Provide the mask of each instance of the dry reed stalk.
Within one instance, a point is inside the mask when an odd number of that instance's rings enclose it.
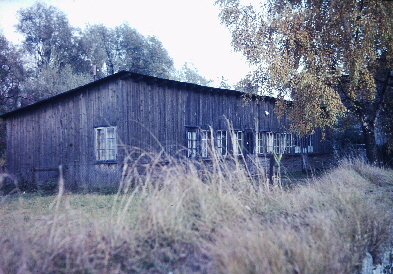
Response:
[[[360,171],[353,164],[342,166],[323,177],[289,189],[267,188],[248,175],[249,171],[236,164],[235,160],[213,157],[213,163],[203,165],[172,159],[170,164],[164,166],[158,177],[153,166],[147,168],[148,176],[140,175],[134,178],[135,165],[123,171],[123,182],[117,194],[112,196],[67,195],[68,203],[64,194],[64,180],[59,179],[59,191],[47,215],[35,212],[27,221],[26,199],[23,210],[16,210],[13,215],[0,214],[1,221],[12,217],[16,222],[15,234],[0,229],[0,271],[7,273],[27,272],[38,273],[59,272],[76,273],[80,272],[113,273],[315,273],[354,273],[366,251],[371,253],[376,259],[383,250],[384,243],[390,241],[392,226],[391,198],[383,196],[380,184],[374,182],[388,179],[391,171],[383,170]],[[97,200],[106,199],[104,208],[98,208]],[[84,199],[84,207],[78,206],[77,199]],[[7,204],[3,203],[0,208],[0,213],[4,213]],[[159,163],[159,159],[152,155],[152,162]],[[37,201],[45,198],[36,196]],[[69,208],[62,206],[69,203]],[[87,207],[93,212],[86,212]]]

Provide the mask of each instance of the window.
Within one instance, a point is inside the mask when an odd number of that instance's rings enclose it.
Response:
[[[197,129],[195,128],[186,128],[186,134],[187,152],[187,157],[191,158],[195,158],[197,154]]]
[[[279,133],[275,133],[274,136],[273,146],[274,146],[273,150],[275,154],[280,154],[281,150],[281,134]]]
[[[259,154],[265,154],[266,152],[266,141],[267,135],[266,137],[266,132],[258,132],[256,136],[256,152]]]
[[[273,153],[274,151],[274,133],[272,132],[267,132],[266,135],[266,153]]]
[[[116,135],[116,127],[99,127],[95,128],[95,148],[96,160],[99,161],[115,161],[116,159],[117,146]]]
[[[274,152],[275,154],[279,154],[290,153],[291,141],[291,134],[281,133],[275,133],[274,136]]]
[[[294,153],[301,153],[301,138],[297,135],[295,135],[293,139],[294,151]]]
[[[297,136],[299,135],[294,135],[292,138],[292,145],[294,149],[294,153],[313,153],[314,151],[313,145],[314,141],[314,136],[312,135],[307,135],[303,137]]]
[[[312,153],[314,152],[313,147],[313,145],[314,135],[308,135],[304,138],[306,138],[306,142],[307,150],[308,153]]]
[[[268,133],[266,132],[258,132],[256,135],[256,153],[259,154],[266,154],[267,152],[268,137]]]
[[[293,141],[293,135],[291,134],[286,134],[285,143],[286,141],[285,149],[285,153],[292,153]]]
[[[263,132],[258,132],[256,136],[257,140],[256,141],[256,150],[258,154],[264,154],[268,153],[268,154],[272,153],[279,154],[291,153],[292,148],[294,140],[292,134],[286,133]]]
[[[234,155],[240,155],[242,154],[243,142],[243,132],[241,131],[235,131],[234,134],[234,138],[233,151]]]
[[[209,130],[201,130],[201,155],[203,158],[207,158],[209,155],[209,147],[211,144],[211,131]]]
[[[219,156],[226,156],[227,154],[227,131],[219,130],[217,132],[217,138],[216,136],[217,142],[217,151]]]

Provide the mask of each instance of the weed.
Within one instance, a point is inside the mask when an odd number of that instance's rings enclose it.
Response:
[[[211,163],[203,164],[171,160],[170,164],[163,165],[157,174],[153,168],[147,167],[145,173],[139,176],[130,168],[124,170],[121,185],[117,192],[109,195],[64,193],[61,177],[57,197],[21,193],[1,198],[0,211],[0,273],[198,273],[354,273],[360,268],[362,259],[368,251],[377,260],[390,241],[393,222],[392,197],[385,192],[391,185],[392,171],[372,167],[356,161],[342,163],[339,167],[320,177],[308,179],[302,178],[303,184],[291,184],[291,188],[275,188],[268,185],[266,176],[252,177],[249,169],[243,167],[237,159],[224,159],[215,156]],[[159,157],[154,156],[151,161],[158,162]],[[259,174],[265,174],[262,169]]]

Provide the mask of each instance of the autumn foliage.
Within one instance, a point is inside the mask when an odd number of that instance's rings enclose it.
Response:
[[[241,0],[218,0],[221,10],[221,20],[232,31],[232,42],[235,49],[243,53],[256,70],[249,80],[255,85],[262,85],[261,79],[267,80],[272,92],[279,98],[292,100],[290,106],[280,103],[278,111],[282,113],[290,108],[289,115],[293,122],[293,129],[301,133],[311,132],[316,127],[333,126],[338,118],[348,113],[354,114],[363,133],[369,162],[377,163],[375,132],[377,123],[386,104],[392,96],[391,88],[393,81],[391,73],[393,56],[393,1],[335,0],[276,0],[258,1],[253,5],[243,5]],[[263,73],[267,78],[260,77]]]

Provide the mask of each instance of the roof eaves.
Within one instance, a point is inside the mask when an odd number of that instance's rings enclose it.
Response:
[[[125,80],[130,78],[137,82],[155,83],[161,86],[173,86],[183,88],[188,90],[192,90],[200,92],[219,93],[223,94],[241,96],[245,96],[250,95],[249,93],[235,90],[210,87],[200,85],[192,83],[176,81],[176,80],[165,79],[131,72],[127,71],[121,71],[117,73],[98,80],[76,88],[56,95],[42,100],[27,106],[8,112],[4,114],[0,115],[0,118],[6,118],[20,112],[27,110],[33,109],[41,105],[46,103],[71,94],[90,87],[101,84],[116,78],[121,80]],[[256,95],[251,93],[251,98],[262,100],[274,100],[276,99],[273,97]]]
[[[69,90],[53,96],[39,101],[29,105],[10,111],[1,115],[0,116],[3,119],[13,115],[14,114],[23,111],[33,109],[41,105],[46,103],[71,94],[83,89],[91,87],[106,82],[115,78],[119,78],[121,79],[127,76],[130,72],[124,71],[120,71],[120,72],[89,83],[85,85]]]

